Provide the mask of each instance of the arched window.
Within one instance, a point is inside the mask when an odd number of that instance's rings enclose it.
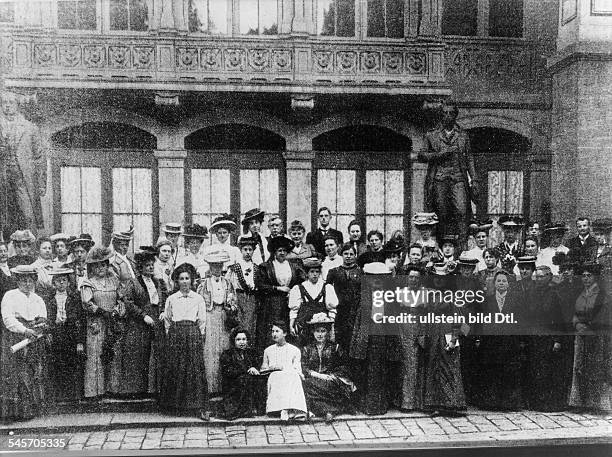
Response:
[[[345,233],[349,222],[355,217],[363,223],[367,231],[377,229],[384,233],[387,240],[395,230],[405,230],[403,216],[410,193],[405,191],[405,158],[411,150],[411,140],[387,128],[368,125],[359,125],[340,128],[332,131],[326,132],[313,139],[313,148],[317,153],[315,163],[317,184],[312,205],[313,211],[322,206],[329,207],[334,218],[335,227]],[[313,214],[313,226],[317,222]]]

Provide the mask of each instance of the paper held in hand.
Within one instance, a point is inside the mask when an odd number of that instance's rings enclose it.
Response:
[[[12,346],[11,347],[11,353],[15,353],[22,349],[23,349],[36,340],[42,336],[38,336],[34,339],[30,338],[27,338]]]

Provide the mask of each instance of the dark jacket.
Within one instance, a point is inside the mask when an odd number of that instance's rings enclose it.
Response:
[[[339,246],[343,243],[343,234],[339,231],[332,228],[328,228],[326,235],[323,235],[319,227],[311,232],[308,233],[306,239],[306,243],[313,245],[317,252],[324,256],[325,256],[325,237],[330,235],[336,238]]]
[[[592,262],[596,261],[598,244],[592,234],[589,234],[584,244],[581,243],[579,236],[570,239],[567,244],[568,250],[568,257],[571,261],[579,263]]]

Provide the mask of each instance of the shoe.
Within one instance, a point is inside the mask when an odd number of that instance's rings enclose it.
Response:
[[[331,423],[333,421],[333,417],[332,413],[327,412],[325,416],[325,422],[327,423]]]
[[[200,418],[202,421],[209,422],[210,420],[210,412],[208,411],[201,411],[200,414]]]

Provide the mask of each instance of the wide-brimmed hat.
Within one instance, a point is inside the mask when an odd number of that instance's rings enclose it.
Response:
[[[317,257],[310,257],[303,260],[303,267],[306,272],[310,269],[315,268],[321,268],[322,264],[321,260]]]
[[[87,255],[86,259],[86,263],[89,264],[101,262],[106,261],[113,257],[114,253],[110,247],[98,246],[96,245],[90,249]]]
[[[458,264],[462,265],[473,266],[477,265],[480,261],[478,259],[473,257],[468,257],[467,255],[461,254],[458,260]]]
[[[612,219],[610,218],[601,218],[603,219],[598,219],[593,221],[592,226],[594,230],[608,231],[612,230]]]
[[[209,264],[222,264],[230,261],[230,256],[226,251],[222,250],[217,250],[219,251],[214,251],[206,253],[203,257],[203,260]]]
[[[335,321],[326,314],[327,313],[321,312],[313,315],[312,318],[306,323],[309,325],[315,326],[316,325],[331,326],[334,322]]]
[[[443,235],[440,239],[440,246],[442,246],[446,243],[450,243],[454,246],[456,247],[458,243],[459,237],[458,235],[450,234],[445,234],[447,235]]]
[[[178,223],[166,223],[162,230],[167,234],[169,233],[172,234],[181,234],[182,230],[182,224]]]
[[[602,265],[595,262],[584,262],[586,263],[579,264],[577,267],[577,274],[580,275],[585,272],[588,272],[593,274],[594,275],[599,276],[601,272],[602,268]]]
[[[93,247],[95,243],[93,240],[92,236],[90,234],[82,233],[77,237],[71,240],[69,244],[70,244],[71,248],[73,248],[78,245],[82,246],[87,250],[91,249],[92,245]]]
[[[192,238],[206,239],[209,238],[208,233],[208,229],[204,226],[197,224],[191,224],[193,225],[186,226],[183,233],[183,236],[185,239]]]
[[[137,264],[142,264],[148,261],[156,259],[157,251],[156,247],[150,246],[140,246],[139,250],[134,254],[134,259]]]
[[[70,236],[64,233],[57,233],[50,236],[49,239],[54,243],[58,241],[63,241],[66,243],[68,243],[71,238]]]
[[[73,273],[74,271],[73,269],[65,267],[61,267],[55,266],[54,267],[46,271],[47,274],[53,276],[69,275]]]
[[[481,231],[483,231],[487,232],[491,229],[493,225],[493,221],[491,219],[481,220],[476,220],[476,219],[471,221],[469,225],[469,229],[475,234]]]
[[[399,242],[396,240],[389,240],[383,247],[383,251],[385,254],[390,253],[397,253],[402,252],[403,248],[404,248],[403,244]]]
[[[241,248],[248,245],[251,246],[255,247],[258,245],[258,241],[250,234],[246,235],[244,235],[239,237],[237,241],[237,244],[239,248]]]
[[[112,240],[123,241],[131,241],[133,237],[133,234],[134,230],[133,226],[129,226],[131,227],[126,231],[116,231],[112,233]]]
[[[10,269],[10,270],[13,275],[32,276],[38,276],[38,272],[36,268],[31,265],[18,265],[14,267]]]
[[[225,228],[230,232],[236,229],[237,225],[235,221],[233,216],[229,214],[224,214],[212,220],[214,221],[210,226],[209,230],[214,233],[217,229],[221,228]]]
[[[12,233],[10,237],[11,241],[24,242],[28,242],[32,243],[37,239],[29,229],[24,229],[26,230],[18,230],[13,233]]]
[[[242,221],[242,224],[245,224],[252,220],[258,220],[263,221],[266,212],[258,208],[253,208],[255,209],[248,210],[245,214]]]
[[[189,272],[192,281],[196,279],[198,275],[196,268],[192,264],[188,263],[182,263],[174,269],[171,275],[171,279],[176,282],[180,274],[184,272]]]
[[[564,233],[568,231],[568,227],[563,223],[551,223],[544,226],[543,231],[548,233],[555,232],[560,232]]]
[[[413,225],[418,226],[416,227],[423,226],[432,226],[438,224],[439,222],[437,214],[433,212],[418,212],[413,215],[412,221]]]
[[[535,256],[521,256],[516,259],[517,261],[517,265],[530,265],[534,267],[535,269],[535,266],[537,259]]]
[[[363,274],[374,275],[387,275],[391,274],[391,272],[385,263],[381,262],[372,262],[364,265],[363,270]]]
[[[511,227],[516,227],[516,228],[524,226],[524,220],[522,217],[518,216],[501,216],[498,221],[498,224],[504,227],[510,228]]]
[[[275,253],[278,248],[284,248],[288,251],[290,251],[295,247],[295,243],[290,239],[284,236],[279,236],[271,238],[268,242],[267,249],[271,254]]]

